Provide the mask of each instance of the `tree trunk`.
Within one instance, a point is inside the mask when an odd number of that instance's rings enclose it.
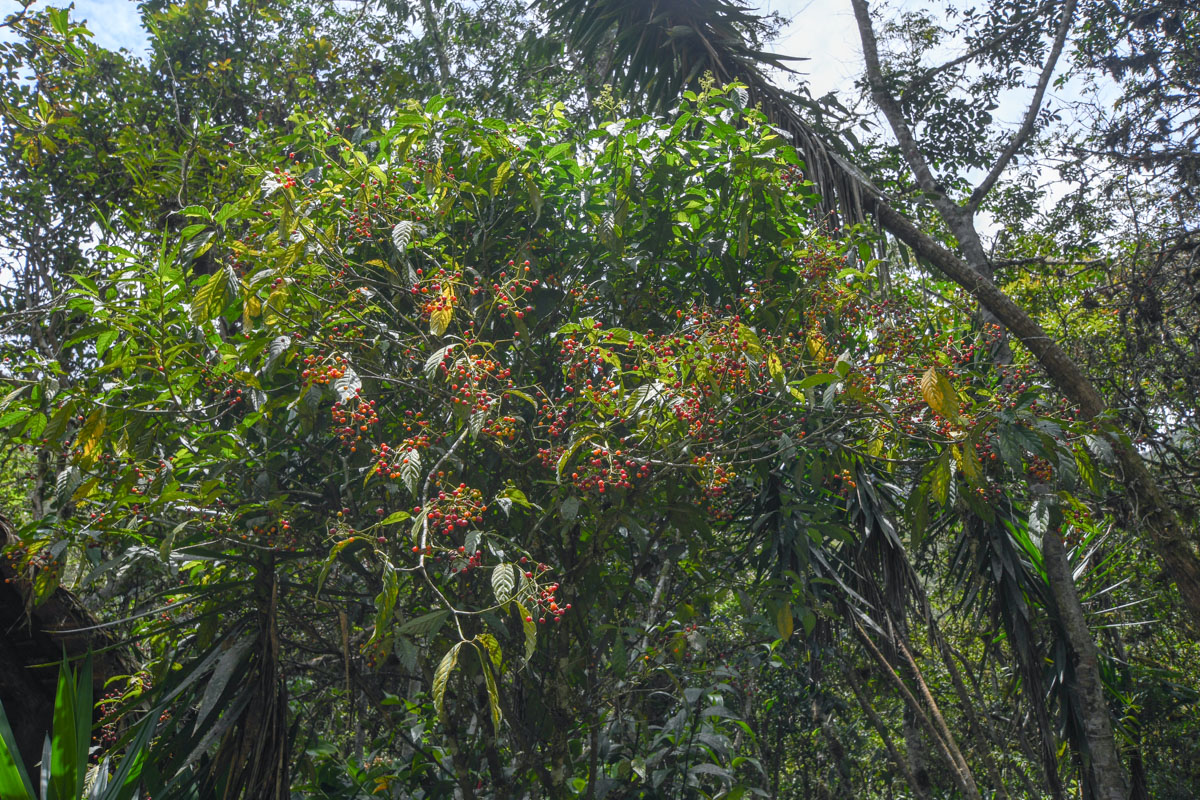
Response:
[[[1074,674],[1073,691],[1082,710],[1084,733],[1088,745],[1082,768],[1090,775],[1095,797],[1099,800],[1128,800],[1128,785],[1115,740],[1109,709],[1105,700],[1099,671],[1098,652],[1088,629],[1058,526],[1052,521],[1043,536],[1042,549],[1045,566],[1060,624],[1070,651]]]

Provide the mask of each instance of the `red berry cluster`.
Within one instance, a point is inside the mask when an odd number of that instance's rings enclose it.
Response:
[[[511,442],[515,439],[517,430],[516,426],[517,422],[516,417],[510,416],[500,416],[485,422],[482,429],[483,434],[501,441]]]
[[[418,282],[408,290],[417,300],[422,313],[427,319],[435,310],[452,309],[457,302],[456,286],[462,282],[462,274],[452,273],[443,268],[427,274],[422,267],[415,270]]]
[[[280,188],[294,188],[297,184],[296,178],[290,174],[289,170],[276,167],[272,170],[278,178],[277,182]],[[290,153],[288,157],[294,160],[294,153]]]
[[[571,603],[560,604],[556,595],[560,588],[559,583],[553,583],[531,593],[530,598],[534,605],[534,611],[539,614],[538,623],[543,624],[547,623],[547,616],[557,623],[572,607]],[[549,571],[549,567],[544,564],[537,564],[537,576],[539,577]],[[533,570],[523,572],[526,580],[535,580],[535,574]],[[526,616],[526,622],[533,622],[533,616]],[[524,563],[528,560],[523,556],[520,562]]]
[[[510,276],[507,270],[500,272],[498,281],[492,284],[491,289],[495,298],[495,306],[503,319],[511,312],[516,319],[520,320],[533,311],[533,306],[528,304],[528,297],[539,284],[539,280],[530,278],[531,267],[529,261],[524,261],[519,270],[515,268],[515,261],[509,261],[507,266],[515,272]]]
[[[804,181],[805,177],[803,171],[797,166],[789,165],[780,170],[779,176],[784,185],[789,188]]]
[[[299,542],[290,522],[282,518],[273,523],[250,526],[247,532],[240,534],[240,538],[244,541],[254,540],[256,544],[270,548],[293,551],[298,548]]]
[[[647,479],[651,469],[649,464],[636,462],[619,449],[613,450],[601,447],[592,449],[589,457],[577,465],[576,469],[571,473],[572,482],[580,492],[602,494],[608,489],[633,489],[633,479]]]
[[[372,473],[377,474],[392,480],[402,477],[402,472],[410,463],[409,451],[428,447],[430,442],[429,437],[423,434],[405,440],[399,448],[393,448],[385,442],[373,448],[372,453],[377,460]]]
[[[375,410],[376,400],[366,401],[357,396],[344,402],[340,400],[332,406],[332,416],[340,442],[350,447],[351,452],[356,452],[358,442],[362,442],[363,436],[373,425],[379,424],[379,418]]]
[[[326,385],[337,379],[344,377],[348,364],[344,356],[335,356],[323,358],[316,356],[307,356],[302,360],[305,368],[301,371],[300,375],[307,385]]]
[[[1030,475],[1035,481],[1042,483],[1050,483],[1053,479],[1054,471],[1053,467],[1048,460],[1040,457],[1035,457],[1030,460],[1027,468]]]
[[[465,483],[448,490],[441,491],[429,502],[427,517],[431,525],[446,535],[473,523],[477,524],[482,522],[482,516],[487,510],[480,490],[468,487]]]
[[[463,405],[473,411],[487,411],[497,401],[497,395],[489,390],[489,386],[512,388],[511,371],[495,360],[482,355],[457,349],[448,353],[439,366],[439,370],[451,382],[452,402],[457,405]]]

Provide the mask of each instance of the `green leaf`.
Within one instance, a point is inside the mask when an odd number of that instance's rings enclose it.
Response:
[[[204,284],[197,289],[191,303],[191,318],[194,324],[200,325],[212,320],[223,308],[227,299],[228,283],[223,272],[219,272],[210,275]]]
[[[178,212],[185,217],[197,217],[209,220],[213,219],[212,215],[208,208],[200,205],[190,205]]]
[[[444,716],[444,702],[447,685],[451,674],[457,663],[458,652],[462,644],[461,641],[454,644],[441,660],[434,674],[432,689],[435,708],[440,716]]]
[[[498,733],[502,716],[499,701],[499,693],[496,679],[493,669],[494,656],[490,656],[490,646],[481,643],[476,646],[479,657],[481,669],[484,675],[492,721],[494,730]],[[488,636],[484,634],[477,638],[477,642],[483,636]]]
[[[537,628],[537,624],[532,615],[523,605],[516,603],[515,606],[521,618],[525,640],[524,656],[527,661],[531,659],[536,650]]]
[[[76,707],[75,711],[76,729],[76,745],[75,760],[78,767],[74,797],[81,796],[86,781],[88,757],[91,743],[93,704],[93,694],[92,687],[93,673],[92,654],[88,651],[75,682]]]
[[[498,603],[502,605],[510,601],[513,597],[516,585],[515,567],[509,563],[502,563],[493,568],[491,579],[492,588]]]
[[[0,797],[15,800],[32,800],[36,797],[33,786],[26,771],[17,746],[14,734],[2,705],[0,705]]]
[[[400,510],[402,511],[395,511],[383,520],[380,524],[385,526],[395,524],[409,519],[411,516],[408,512]]]
[[[368,646],[379,648],[390,639],[391,632],[391,626],[393,614],[397,600],[399,588],[399,583],[396,571],[392,564],[385,559],[383,564],[382,581],[382,587],[375,599],[376,612],[374,630],[368,642]]]
[[[412,636],[427,636],[439,630],[451,614],[448,610],[443,609],[431,612],[415,618],[404,623],[398,630],[400,634]]]
[[[220,701],[234,675],[243,671],[241,668],[248,663],[255,641],[253,637],[246,636],[231,642],[227,639],[219,649],[224,651],[217,662],[210,677],[206,683],[193,728],[198,733],[205,729],[205,725],[220,708]]]
[[[13,401],[28,389],[33,384],[24,384],[9,392],[0,402],[0,413],[6,411]]]
[[[561,484],[562,475],[565,468],[575,453],[580,447],[591,439],[592,435],[585,435],[577,439],[568,446],[559,458],[556,465],[556,473],[557,479]]]
[[[63,799],[78,797],[82,784],[80,769],[86,770],[86,758],[81,765],[78,761],[78,727],[76,717],[77,705],[74,680],[69,664],[64,659],[59,670],[58,682],[53,712],[53,720],[49,748],[50,756],[49,769],[51,794]]]

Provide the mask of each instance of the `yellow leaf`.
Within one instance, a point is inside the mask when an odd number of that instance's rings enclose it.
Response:
[[[958,410],[960,401],[954,388],[947,378],[931,366],[923,376],[920,383],[921,394],[932,410],[949,421],[956,423],[961,421]]]
[[[793,632],[794,628],[794,623],[792,611],[789,603],[783,603],[780,607],[776,614],[776,626],[781,638],[785,641],[789,639]]]
[[[93,477],[78,487],[72,496],[72,502],[79,502],[88,497],[95,489],[99,482],[99,477]]]
[[[269,326],[274,326],[283,321],[283,317],[288,301],[289,295],[286,285],[281,285],[272,291],[267,300],[265,307],[265,323]]]
[[[770,376],[775,383],[782,385],[785,381],[785,376],[781,360],[777,354],[772,353],[767,356],[767,365]]]
[[[956,463],[971,485],[978,487],[983,485],[983,474],[981,461],[978,454],[975,450],[973,437],[968,437],[961,450],[956,446],[952,447],[952,453]]]
[[[949,490],[951,478],[950,459],[950,452],[944,452],[935,465],[931,474],[929,487],[931,497],[940,505],[945,505],[949,498]]]
[[[456,298],[452,287],[446,285],[442,290],[442,304],[430,314],[430,330],[433,335],[440,336],[447,330],[453,317],[453,308]]]
[[[824,362],[827,356],[827,352],[823,338],[820,334],[810,334],[806,340],[806,345],[809,352],[813,359],[819,362]]]
[[[76,438],[76,447],[79,452],[79,463],[84,466],[91,465],[106,427],[105,407],[98,407],[86,419]]]

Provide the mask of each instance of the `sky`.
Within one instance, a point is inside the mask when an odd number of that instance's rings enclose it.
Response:
[[[836,88],[850,86],[858,70],[861,56],[849,0],[760,0],[760,9],[767,12],[778,12],[790,21],[773,50],[782,54],[807,57],[812,60],[796,64],[794,68],[805,75],[814,97]],[[75,17],[85,19],[98,44],[109,49],[124,48],[139,54],[145,49],[146,36],[141,27],[136,0],[75,0]],[[6,14],[9,6],[16,7],[14,0],[0,0],[0,15]],[[67,0],[41,1],[38,5],[63,5]]]

